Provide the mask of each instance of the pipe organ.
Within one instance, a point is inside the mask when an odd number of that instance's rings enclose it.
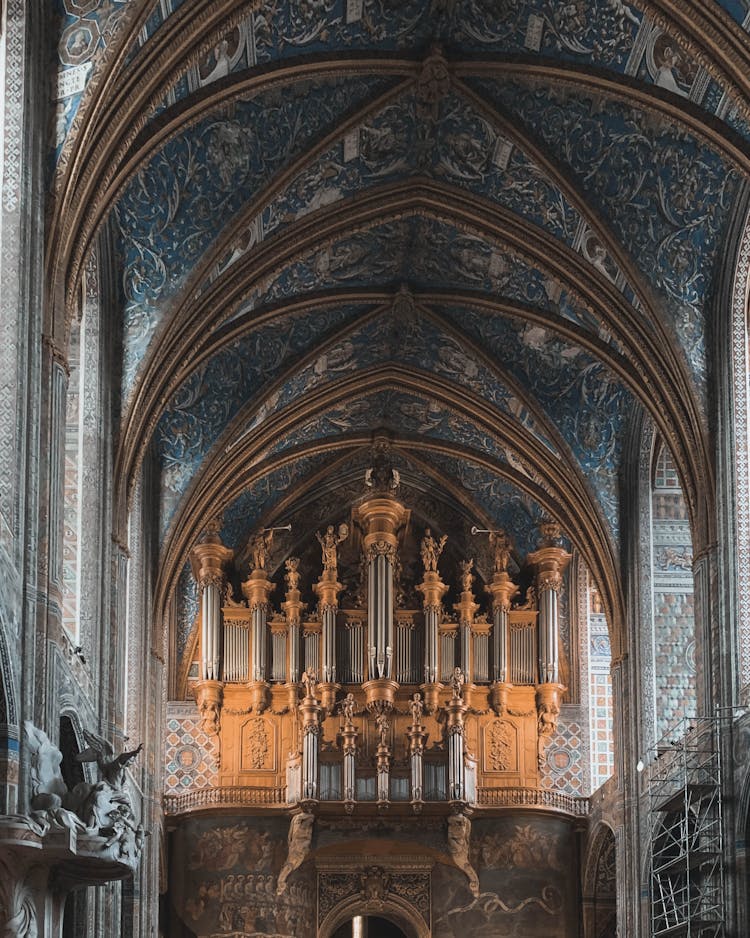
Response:
[[[484,610],[475,584],[484,576],[471,557],[458,561],[455,581],[445,577],[447,536],[412,529],[410,511],[396,498],[397,484],[381,472],[381,483],[353,509],[349,524],[331,525],[317,534],[322,560],[317,580],[304,582],[300,558],[286,557],[282,574],[270,561],[271,537],[263,531],[253,541],[251,568],[240,589],[244,600],[236,601],[227,585],[228,568],[235,555],[219,539],[217,525],[210,528],[191,552],[192,569],[201,590],[199,676],[194,688],[204,729],[219,740],[221,785],[285,790],[289,802],[342,801],[349,812],[359,804],[409,803],[416,812],[432,801],[470,802],[496,787],[537,787],[544,751],[553,734],[564,688],[559,684],[559,594],[568,557],[555,524],[544,524],[539,548],[518,565],[528,583],[524,603],[514,602],[520,591],[510,574],[511,543],[505,532],[489,532],[495,563],[484,583],[489,600]],[[339,575],[339,552],[344,544],[350,553],[358,553],[365,584],[354,609]],[[422,579],[404,591],[402,553],[407,550],[409,571],[421,560]],[[418,594],[422,602],[398,605],[396,596]],[[274,591],[284,592],[277,607],[271,602]]]

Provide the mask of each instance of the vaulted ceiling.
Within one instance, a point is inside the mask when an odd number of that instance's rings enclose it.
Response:
[[[163,592],[168,594],[206,518],[223,515],[223,538],[240,552],[257,525],[295,516],[303,540],[328,513],[347,514],[375,433],[388,434],[406,487],[428,523],[505,526],[521,555],[534,547],[535,525],[547,514],[557,518],[602,585],[610,621],[621,621],[621,467],[630,420],[642,410],[653,416],[679,467],[697,541],[710,541],[713,481],[710,435],[713,303],[731,212],[750,168],[750,48],[746,0],[571,0],[306,0],[239,3],[233,0],[63,0],[48,265],[53,331],[62,336],[78,311],[78,286],[86,258],[102,232],[109,238],[116,297],[110,316],[123,341],[116,476],[122,517],[138,468],[147,456],[158,464]]]

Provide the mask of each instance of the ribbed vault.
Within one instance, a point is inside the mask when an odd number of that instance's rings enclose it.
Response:
[[[748,51],[735,4],[654,0],[560,4],[539,0],[511,4],[466,0],[270,3],[221,0],[159,3],[137,1],[68,10],[61,47],[61,72],[92,62],[83,84],[60,105],[49,247],[50,333],[63,345],[79,304],[81,272],[92,250],[109,257],[116,300],[110,320],[122,343],[121,407],[115,478],[118,524],[124,529],[131,495],[145,460],[157,467],[160,558],[156,613],[159,619],[180,579],[188,552],[208,519],[222,515],[224,536],[240,557],[257,526],[294,518],[293,551],[331,511],[351,508],[375,433],[387,435],[421,519],[466,538],[472,523],[507,526],[522,554],[533,547],[533,528],[545,515],[556,517],[600,584],[618,654],[623,647],[622,511],[620,482],[632,415],[649,412],[674,456],[688,505],[696,553],[714,540],[714,487],[709,394],[715,284],[735,195],[750,171]],[[90,36],[89,52],[73,42],[74,28]]]

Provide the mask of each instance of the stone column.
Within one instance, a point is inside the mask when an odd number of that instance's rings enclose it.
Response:
[[[269,694],[268,669],[268,624],[269,598],[274,586],[267,576],[264,566],[256,566],[242,585],[242,591],[247,600],[251,615],[251,656],[250,677],[251,707],[257,712],[263,712],[268,705]]]
[[[449,588],[443,582],[437,569],[425,571],[423,582],[415,588],[423,595],[423,604],[425,627],[425,639],[424,682],[421,689],[425,696],[425,702],[429,713],[435,711],[442,686],[439,680],[439,629],[442,616],[442,598]]]
[[[322,632],[322,681],[319,687],[323,706],[330,711],[333,707],[339,685],[336,681],[336,620],[338,609],[338,593],[344,588],[337,578],[337,568],[330,566],[324,569],[320,579],[313,589],[319,600],[319,610]]]
[[[201,597],[201,637],[200,680],[195,684],[196,699],[201,715],[204,728],[209,734],[218,735],[223,686],[221,669],[222,657],[222,597],[225,580],[223,566],[233,557],[233,551],[223,545],[219,536],[219,524],[213,521],[207,528],[199,543],[192,550],[190,556],[193,573],[198,583]]]
[[[510,679],[510,649],[509,616],[512,598],[518,591],[518,587],[514,584],[505,570],[496,570],[492,581],[486,588],[492,597],[492,605],[493,623],[492,627],[493,657],[491,703],[497,715],[502,715],[506,710],[509,690],[512,686]]]

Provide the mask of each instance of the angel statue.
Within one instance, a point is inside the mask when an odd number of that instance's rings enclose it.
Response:
[[[113,748],[109,742],[95,734],[85,730],[83,735],[89,747],[75,756],[77,762],[96,762],[101,777],[99,782],[92,786],[80,782],[73,791],[74,796],[78,791],[81,797],[78,812],[88,827],[96,827],[101,829],[124,825],[123,818],[132,818],[132,807],[129,796],[125,788],[127,766],[136,758],[143,748],[141,743],[136,749],[115,756]]]
[[[494,553],[494,573],[501,573],[507,572],[511,552],[510,549],[510,542],[505,532],[501,530],[490,532],[489,541]]]
[[[300,561],[299,557],[289,557],[285,562],[285,578],[288,591],[298,590],[299,588],[300,574],[298,569]]]
[[[467,561],[460,561],[461,573],[461,583],[463,592],[471,592],[474,577],[471,572],[473,568],[474,561],[471,559]]]
[[[345,726],[349,726],[353,723],[355,706],[356,704],[354,696],[351,692],[346,695],[346,697],[341,704],[341,714]]]
[[[251,543],[252,564],[254,569],[265,570],[270,554],[274,533],[273,529],[264,529],[254,536]]]
[[[391,725],[386,712],[380,712],[375,719],[375,723],[379,738],[379,745],[386,748],[388,744],[387,740]]]
[[[438,559],[442,552],[447,540],[447,535],[443,535],[437,542],[431,534],[431,529],[428,527],[421,542],[420,550],[425,572],[436,572]]]
[[[452,696],[454,700],[462,698],[462,688],[465,682],[464,674],[460,667],[455,667],[451,679]]]
[[[409,704],[409,708],[411,712],[413,726],[420,726],[423,712],[423,704],[420,692],[415,692]]]
[[[308,667],[303,674],[301,680],[304,690],[304,697],[306,700],[310,699],[314,700],[317,683],[317,674],[315,669],[311,667]]]
[[[97,762],[100,774],[99,782],[79,782],[72,790],[68,790],[60,771],[62,756],[58,748],[51,743],[46,734],[27,721],[25,727],[30,760],[32,790],[31,813],[27,820],[33,828],[43,833],[51,826],[75,830],[107,838],[104,849],[115,849],[120,859],[133,860],[140,854],[145,834],[142,825],[137,824],[125,785],[125,769],[142,749],[140,745],[134,750],[115,756],[111,744],[94,734],[83,730],[88,748],[75,756],[78,762]]]
[[[131,751],[126,751],[117,756],[114,755],[114,750],[110,743],[101,737],[84,729],[83,734],[89,747],[75,756],[77,762],[96,762],[103,780],[113,788],[123,790],[125,783],[125,770],[143,749],[142,743],[135,749]]]
[[[333,525],[328,525],[325,534],[315,533],[322,549],[322,554],[323,570],[337,571],[337,547],[341,543],[348,537],[349,530],[346,524],[342,523],[336,532]]]

